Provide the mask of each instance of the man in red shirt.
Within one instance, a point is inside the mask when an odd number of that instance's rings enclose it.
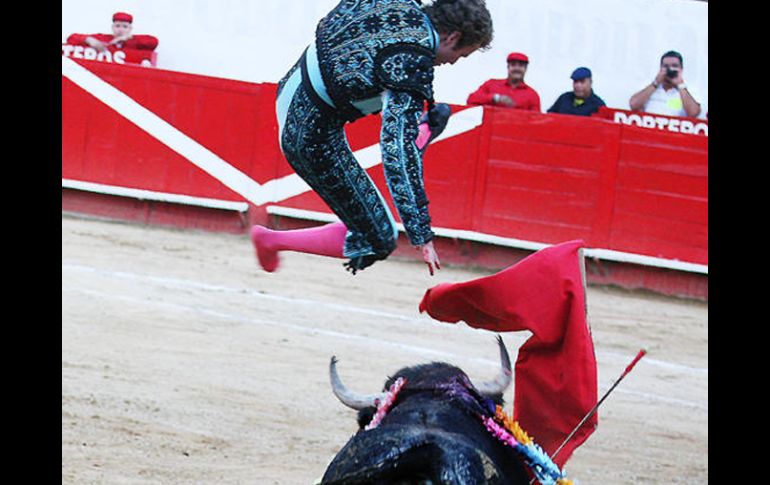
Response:
[[[507,59],[508,79],[490,79],[483,84],[474,92],[470,94],[467,100],[468,105],[492,105],[541,112],[539,94],[531,87],[524,83],[524,77],[528,66],[529,60],[525,54],[515,52],[508,55]]]
[[[133,19],[132,15],[122,12],[118,12],[113,15],[112,22],[112,34],[73,34],[68,37],[67,44],[89,46],[100,52],[121,50],[126,49],[126,61],[133,63],[149,63],[151,54],[158,45],[158,39],[150,35],[132,35],[132,25]]]

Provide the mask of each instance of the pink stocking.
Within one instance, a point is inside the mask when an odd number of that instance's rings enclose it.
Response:
[[[342,222],[336,222],[317,227],[302,229],[281,231],[271,230],[259,225],[251,227],[250,236],[256,250],[258,261],[266,272],[274,272],[279,266],[278,252],[284,250],[300,252],[331,257],[344,258],[343,252],[347,228]]]

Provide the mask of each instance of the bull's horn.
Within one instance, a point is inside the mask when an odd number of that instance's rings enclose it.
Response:
[[[483,382],[475,387],[482,395],[489,396],[503,394],[511,384],[512,380],[512,374],[510,358],[502,338],[498,334],[497,339],[500,351],[501,369],[496,378],[491,381]]]
[[[367,407],[376,406],[377,401],[385,397],[384,393],[368,395],[364,395],[356,393],[348,389],[342,382],[337,372],[336,365],[337,359],[333,356],[330,362],[330,377],[332,389],[336,397],[344,404],[352,409],[359,410]]]

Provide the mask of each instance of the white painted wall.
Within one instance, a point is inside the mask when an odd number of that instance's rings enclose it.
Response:
[[[630,96],[651,81],[657,72],[660,57],[666,50],[678,50],[684,57],[684,79],[706,112],[708,97],[708,3],[689,0],[539,0],[487,0],[495,25],[495,37],[491,50],[474,54],[452,66],[437,67],[435,86],[436,100],[464,104],[468,94],[489,78],[504,78],[506,74],[505,57],[510,51],[522,51],[531,58],[526,81],[538,91],[544,112],[562,92],[571,90],[570,72],[581,64],[593,70],[595,92],[613,107],[627,109]],[[134,15],[134,32],[153,34],[161,40],[157,51],[159,68],[254,82],[277,82],[312,39],[316,23],[338,0],[62,0],[62,42],[70,33],[109,33],[112,13],[124,10]]]

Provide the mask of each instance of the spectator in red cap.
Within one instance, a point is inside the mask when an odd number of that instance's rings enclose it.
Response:
[[[507,79],[490,79],[483,84],[474,92],[470,94],[467,100],[468,105],[492,105],[540,112],[540,98],[537,92],[523,81],[530,59],[524,54],[515,52],[507,55],[507,64],[508,74]]]
[[[144,60],[149,64],[149,53],[155,50],[159,42],[157,38],[151,35],[133,35],[132,30],[133,16],[124,12],[116,12],[112,18],[112,34],[73,34],[68,37],[67,43],[73,45],[81,45],[91,47],[100,52],[108,51],[113,52],[120,49],[126,49],[142,51],[146,51],[146,55],[141,53],[131,56],[127,55],[126,61],[145,64]]]

